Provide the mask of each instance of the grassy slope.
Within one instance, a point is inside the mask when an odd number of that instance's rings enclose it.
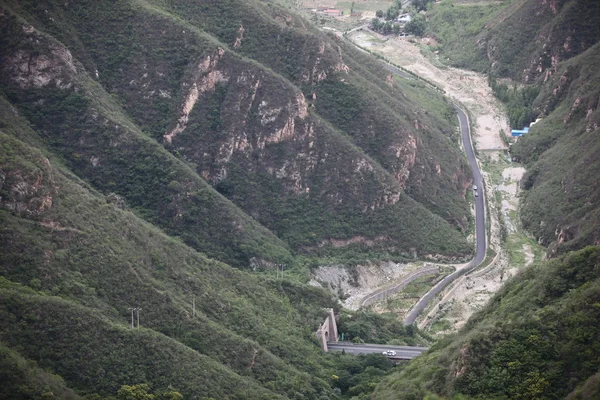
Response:
[[[104,197],[83,188],[75,178],[48,164],[46,158],[36,150],[3,133],[1,167],[5,178],[2,194],[4,208],[16,204],[31,208],[15,214],[2,210],[2,275],[8,279],[28,285],[45,294],[62,297],[64,304],[78,305],[85,314],[98,313],[97,326],[116,326],[125,336],[129,318],[128,306],[137,305],[143,307],[142,326],[151,329],[160,341],[175,342],[189,354],[201,353],[210,365],[223,364],[231,376],[244,375],[279,392],[298,391],[310,396],[328,386],[317,377],[326,375],[321,365],[326,365],[317,346],[309,338],[322,317],[321,307],[334,305],[324,292],[290,283],[277,283],[252,277],[203,256],[145,223],[128,211],[124,211],[105,201]],[[127,380],[128,376],[115,367],[114,378],[99,381],[97,377],[72,376],[77,363],[85,361],[78,357],[68,358],[69,345],[79,346],[73,337],[61,342],[67,352],[59,351],[52,363],[46,363],[35,350],[44,347],[51,353],[57,338],[30,342],[22,337],[29,331],[16,321],[28,313],[7,308],[16,317],[3,317],[3,342],[28,351],[25,357],[33,357],[44,367],[51,367],[70,381],[101,392],[109,392],[121,384],[136,383]],[[190,318],[191,295],[196,295],[198,317]],[[53,205],[40,211],[40,201],[49,197]],[[21,294],[15,296],[15,306],[23,307]],[[93,339],[88,344],[99,351],[105,351]],[[26,189],[23,195],[13,191],[16,186]],[[316,377],[311,379],[301,370],[310,370]],[[65,324],[66,313],[54,323]],[[167,358],[161,361],[167,367],[173,363]],[[39,301],[57,301],[46,296]],[[44,321],[36,329],[44,332]],[[103,337],[98,331],[94,338]],[[304,383],[293,384],[295,379]]]
[[[14,393],[36,394],[51,389],[71,397],[71,392],[43,371],[47,369],[63,377],[69,386],[81,393],[114,394],[122,384],[150,383],[155,391],[162,391],[171,385],[186,396],[222,398],[305,398],[334,397],[329,381],[332,373],[343,374],[343,392],[357,393],[372,390],[372,386],[358,384],[374,373],[380,374],[391,367],[376,359],[349,362],[348,356],[330,357],[322,353],[313,332],[323,319],[323,307],[336,306],[325,291],[291,282],[253,276],[208,258],[159,230],[90,188],[65,168],[48,151],[36,149],[41,140],[8,104],[4,117],[10,121],[10,128],[0,131],[0,170],[2,174],[0,224],[0,247],[2,274],[0,278],[0,340],[9,350],[9,359],[24,357],[40,367],[31,378],[18,370],[9,370],[9,361],[1,365],[0,374],[18,382],[26,378],[28,386],[20,385]],[[415,344],[414,332],[407,332],[395,319],[376,317],[383,328],[365,333],[366,318],[376,318],[366,315],[352,317],[345,327],[351,335],[380,340],[400,339]],[[129,328],[130,306],[142,307],[140,331]],[[191,317],[191,302],[195,295],[197,317]],[[365,368],[375,363],[380,371]]]
[[[328,238],[346,238],[358,235],[387,237],[380,250],[393,255],[406,254],[412,248],[422,253],[468,254],[471,248],[456,230],[442,219],[465,231],[468,225],[466,204],[463,197],[469,174],[459,150],[448,138],[452,130],[451,119],[434,118],[422,113],[415,115],[398,89],[385,84],[382,68],[363,56],[361,61],[372,63],[368,68],[352,60],[357,54],[352,53],[347,62],[352,66],[350,77],[367,107],[353,125],[346,125],[334,115],[334,108],[341,110],[343,102],[332,104],[331,111],[321,111],[317,100],[317,115],[308,117],[320,143],[318,168],[305,178],[314,194],[306,198],[290,193],[285,181],[273,178],[271,171],[283,167],[290,156],[306,150],[307,142],[283,143],[265,148],[256,167],[254,154],[240,154],[215,170],[225,168],[229,174],[228,181],[212,183],[241,208],[295,247],[313,246]],[[90,72],[98,70],[102,87],[119,99],[128,115],[117,117],[117,122],[158,139],[172,123],[181,95],[182,86],[199,59],[209,54],[218,46],[227,47],[197,29],[194,24],[208,30],[226,43],[231,41],[231,30],[240,18],[248,28],[240,52],[255,58],[282,73],[282,77],[255,63],[227,52],[221,66],[232,75],[246,73],[263,77],[265,99],[274,104],[298,93],[286,78],[291,79],[305,91],[315,90],[326,99],[329,92],[304,80],[301,75],[318,62],[314,59],[322,43],[327,49],[319,65],[331,74],[324,82],[338,82],[330,69],[338,61],[337,45],[301,20],[276,7],[246,3],[220,3],[193,8],[184,2],[122,2],[107,8],[103,2],[81,2],[64,7],[51,1],[12,6],[25,18],[61,39]],[[120,194],[147,218],[201,251],[235,265],[246,266],[252,258],[291,263],[286,249],[266,232],[249,235],[230,244],[222,225],[212,226],[210,216],[216,213],[205,205],[215,196],[204,188],[191,198],[182,195],[196,178],[176,170],[170,174],[158,173],[157,167],[172,164],[174,159],[150,161],[157,151],[165,157],[152,141],[145,141],[147,153],[143,167],[136,163],[130,149],[115,149],[119,154],[105,154],[113,133],[106,127],[97,127],[93,115],[98,103],[50,92],[13,90],[8,95],[26,111],[36,126],[44,129],[55,150],[61,153],[68,165],[102,191]],[[226,111],[229,101],[247,88],[231,83],[200,100],[190,116],[190,128],[181,135],[171,150],[175,156],[194,162],[197,172],[211,171],[218,148],[215,134],[206,125],[211,107]],[[420,148],[409,182],[409,194],[439,216],[429,214],[421,204],[404,194],[398,204],[373,212],[361,213],[399,189],[391,175],[402,168],[403,159],[397,157],[387,143],[402,145],[407,133],[416,136]],[[238,127],[249,116],[233,115],[230,119],[221,111],[222,126]],[[350,176],[357,159],[367,159],[375,168],[373,172],[363,171]],[[92,168],[87,160],[97,156],[97,145],[102,147],[103,168]],[[47,115],[37,102],[43,97],[57,108],[52,115]],[[285,51],[266,36],[279,34],[291,48]],[[105,138],[91,137],[77,128],[83,123],[87,132],[101,128]],[[80,84],[92,92],[100,89],[92,80],[79,78]],[[432,240],[425,242],[414,240],[413,228]],[[412,132],[411,123],[417,118],[425,132]],[[166,199],[147,196],[148,191],[170,194]],[[410,123],[393,116],[403,109]],[[77,131],[77,142],[64,137],[71,131]],[[368,83],[359,73],[372,76],[377,84]],[[385,99],[386,107],[375,106],[376,97]],[[274,18],[284,18],[289,28],[282,27]],[[144,176],[153,180],[153,187],[139,180]],[[186,211],[183,219],[175,217],[182,207]],[[64,109],[65,100],[79,108]],[[256,27],[246,18],[253,15],[257,18]],[[46,9],[52,11],[52,22],[45,15]],[[437,164],[441,166],[441,174],[433,173]],[[168,93],[170,97],[155,95],[160,91]],[[99,100],[111,104],[102,93]],[[334,124],[320,123],[322,118]],[[113,117],[121,112],[110,110]],[[385,225],[376,225],[385,218]],[[351,129],[336,131],[347,126]]]
[[[14,351],[10,349],[3,344],[0,344],[0,379],[3,383],[0,389],[0,398],[20,400],[33,399],[41,399],[53,396],[63,399],[70,400],[77,400],[82,398],[74,393],[74,391],[67,387],[64,381],[58,376],[49,373],[38,367],[36,362],[24,358]]]
[[[580,390],[589,393],[598,389],[597,378],[592,377],[600,367],[600,331],[596,322],[599,316],[600,286],[599,274],[600,248],[596,245],[549,262],[531,267],[515,278],[480,312],[473,317],[457,336],[440,342],[426,355],[390,376],[376,391],[374,399],[404,399],[423,398],[426,393],[432,392],[450,397],[459,393],[474,398],[498,399],[505,398],[534,399],[553,399],[564,398],[579,385],[587,381],[587,387]]]
[[[557,62],[563,61],[582,53],[600,39],[600,30],[596,21],[600,15],[600,5],[596,2],[585,0],[550,1],[534,0],[513,0],[499,3],[495,5],[466,6],[454,5],[452,1],[445,1],[432,7],[430,19],[431,32],[440,40],[442,53],[449,58],[452,65],[483,72],[488,72],[496,76],[512,78],[517,81],[533,83],[538,77],[542,76],[547,68],[555,66]]]

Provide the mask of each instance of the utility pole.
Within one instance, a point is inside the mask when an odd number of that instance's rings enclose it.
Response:
[[[137,311],[137,329],[139,329],[139,314],[141,313],[139,313],[142,309],[143,308],[138,308],[136,309]]]
[[[195,293],[193,296],[193,302],[192,306],[193,310],[192,315],[194,318],[196,314],[195,309]]]
[[[128,310],[131,310],[131,327],[133,330],[134,326],[134,312],[135,308],[128,308]]]

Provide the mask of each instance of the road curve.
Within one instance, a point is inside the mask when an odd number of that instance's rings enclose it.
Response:
[[[419,300],[407,315],[404,320],[404,325],[412,325],[418,316],[437,294],[441,292],[446,286],[459,277],[469,272],[475,268],[485,259],[486,247],[486,231],[485,222],[484,199],[485,197],[483,183],[472,144],[468,117],[460,107],[455,104],[453,104],[458,116],[464,146],[468,161],[470,165],[474,179],[474,185],[478,187],[479,196],[475,197],[476,247],[475,258],[469,262],[467,266],[452,273],[439,282],[422,297]]]
[[[360,304],[360,308],[385,298],[389,295],[396,293],[402,290],[409,284],[415,280],[423,276],[439,273],[439,267],[425,267],[427,268],[422,268],[415,271],[400,282],[390,287],[387,287],[374,292],[363,298]]]
[[[377,353],[381,354],[382,352],[392,350],[396,352],[396,356],[388,356],[392,359],[401,359],[410,360],[420,355],[429,349],[425,347],[401,346],[369,344],[355,344],[347,342],[339,342],[337,343],[327,343],[328,350],[333,351],[344,351],[350,354],[366,354]]]

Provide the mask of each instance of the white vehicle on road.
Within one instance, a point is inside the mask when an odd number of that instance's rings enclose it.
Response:
[[[385,351],[381,353],[384,355],[389,356],[394,356],[396,355],[396,351],[390,350],[389,351]]]

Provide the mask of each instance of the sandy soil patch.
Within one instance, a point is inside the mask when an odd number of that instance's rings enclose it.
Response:
[[[468,108],[475,120],[474,143],[475,147],[481,150],[495,149],[502,150],[508,148],[500,136],[510,133],[508,120],[502,111],[501,106],[494,97],[484,75],[469,71],[434,65],[431,60],[423,55],[417,45],[422,41],[429,46],[435,46],[431,39],[426,38],[422,39],[415,38],[389,37],[366,31],[358,31],[350,34],[350,39],[360,45],[381,53],[391,61],[421,76],[443,88],[449,97],[461,103]],[[373,37],[385,41],[386,42],[373,41]]]

